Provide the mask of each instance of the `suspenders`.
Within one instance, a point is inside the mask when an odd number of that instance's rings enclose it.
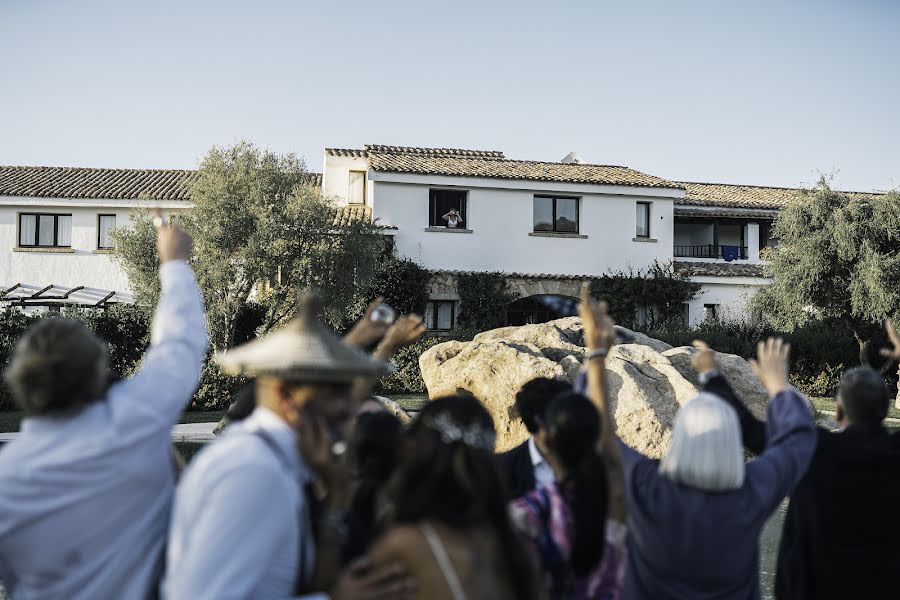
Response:
[[[298,518],[298,562],[294,584],[294,595],[300,595],[309,590],[305,587],[311,583],[312,573],[307,573],[307,553],[306,549],[307,543],[306,533],[312,534],[314,540],[316,532],[313,527],[307,533],[304,529],[304,524],[313,524],[314,506],[311,502],[312,498],[307,485],[301,491],[305,497],[307,511],[301,509]],[[276,457],[287,472],[291,472],[291,464],[281,448],[268,432],[262,429],[257,429],[251,433],[261,439]]]

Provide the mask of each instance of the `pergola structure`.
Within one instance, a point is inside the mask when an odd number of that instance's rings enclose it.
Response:
[[[30,307],[44,307],[54,310],[67,306],[78,306],[104,309],[115,303],[133,303],[133,297],[130,293],[119,292],[84,286],[78,286],[72,287],[53,284],[42,286],[19,283],[10,286],[6,286],[0,289],[0,305],[25,308]]]

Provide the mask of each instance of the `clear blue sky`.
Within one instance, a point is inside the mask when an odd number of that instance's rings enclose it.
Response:
[[[209,146],[248,139],[261,146],[304,156],[312,170],[321,171],[324,146],[358,147],[366,143],[500,149],[513,158],[557,160],[573,149],[589,162],[625,165],[669,179],[795,186],[815,181],[818,171],[836,171],[837,187],[865,190],[900,186],[900,3],[888,0],[709,2],[678,1],[435,1],[143,0],[0,0],[0,164],[112,167],[193,167]]]

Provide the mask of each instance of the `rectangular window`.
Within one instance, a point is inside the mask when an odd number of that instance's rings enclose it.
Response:
[[[349,185],[348,202],[351,204],[365,204],[366,198],[366,171],[349,171]]]
[[[690,303],[682,303],[682,322],[685,327],[690,327],[691,324],[690,319]]]
[[[636,237],[645,238],[650,238],[650,222],[651,202],[636,202]]]
[[[456,190],[430,189],[429,194],[429,227],[440,227],[468,229],[467,218],[467,191]]]
[[[703,309],[703,316],[704,320],[709,321],[718,321],[718,312],[719,304],[704,304]]]
[[[65,214],[35,214],[21,213],[19,217],[19,245],[29,247],[71,247],[71,215]]]
[[[116,225],[116,215],[112,214],[99,214],[98,231],[98,249],[111,249],[115,246],[111,235],[111,231]]]
[[[456,301],[430,301],[426,304],[425,317],[425,323],[427,328],[432,331],[451,331],[455,324]]]
[[[533,206],[533,232],[579,233],[579,199],[575,197],[535,196]]]

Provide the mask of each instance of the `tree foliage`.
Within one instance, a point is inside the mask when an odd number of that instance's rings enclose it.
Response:
[[[779,244],[766,255],[770,262],[766,272],[774,281],[754,296],[751,306],[778,328],[790,331],[811,321],[823,321],[852,334],[858,343],[860,362],[873,362],[872,342],[879,337],[882,319],[900,314],[900,194],[893,192],[880,196],[842,193],[832,190],[823,179],[816,188],[799,193],[797,199],[782,211],[775,223],[772,232]]]
[[[385,302],[394,308],[401,314],[423,314],[428,299],[429,285],[432,276],[430,272],[410,259],[398,257],[395,253],[389,252],[383,256],[374,279],[372,296],[380,296],[384,297]]]
[[[192,264],[205,300],[211,343],[215,351],[233,346],[239,322],[249,300],[253,299],[263,312],[259,333],[263,333],[287,321],[293,314],[299,291],[318,290],[323,302],[323,318],[338,329],[347,324],[348,316],[361,313],[385,243],[371,223],[360,221],[338,228],[334,223],[335,206],[313,185],[302,161],[292,154],[280,155],[242,141],[233,147],[214,147],[200,162],[198,177],[191,187],[192,208],[179,213],[177,219],[195,238]],[[134,216],[130,227],[114,232],[118,254],[139,303],[153,306],[159,294],[154,228],[149,214],[143,212]]]
[[[702,286],[693,282],[686,276],[678,273],[671,264],[660,265],[657,261],[645,269],[614,271],[594,279],[591,283],[591,293],[594,297],[607,301],[610,315],[617,323],[630,328],[635,328],[638,307],[647,307],[646,321],[641,326],[651,328],[678,321],[683,313],[683,304],[694,298]]]
[[[460,310],[456,325],[459,330],[482,331],[496,328],[506,325],[506,307],[516,299],[516,295],[509,289],[507,277],[501,272],[479,272],[477,273],[460,273],[456,275],[456,282],[457,292],[460,298]]]

